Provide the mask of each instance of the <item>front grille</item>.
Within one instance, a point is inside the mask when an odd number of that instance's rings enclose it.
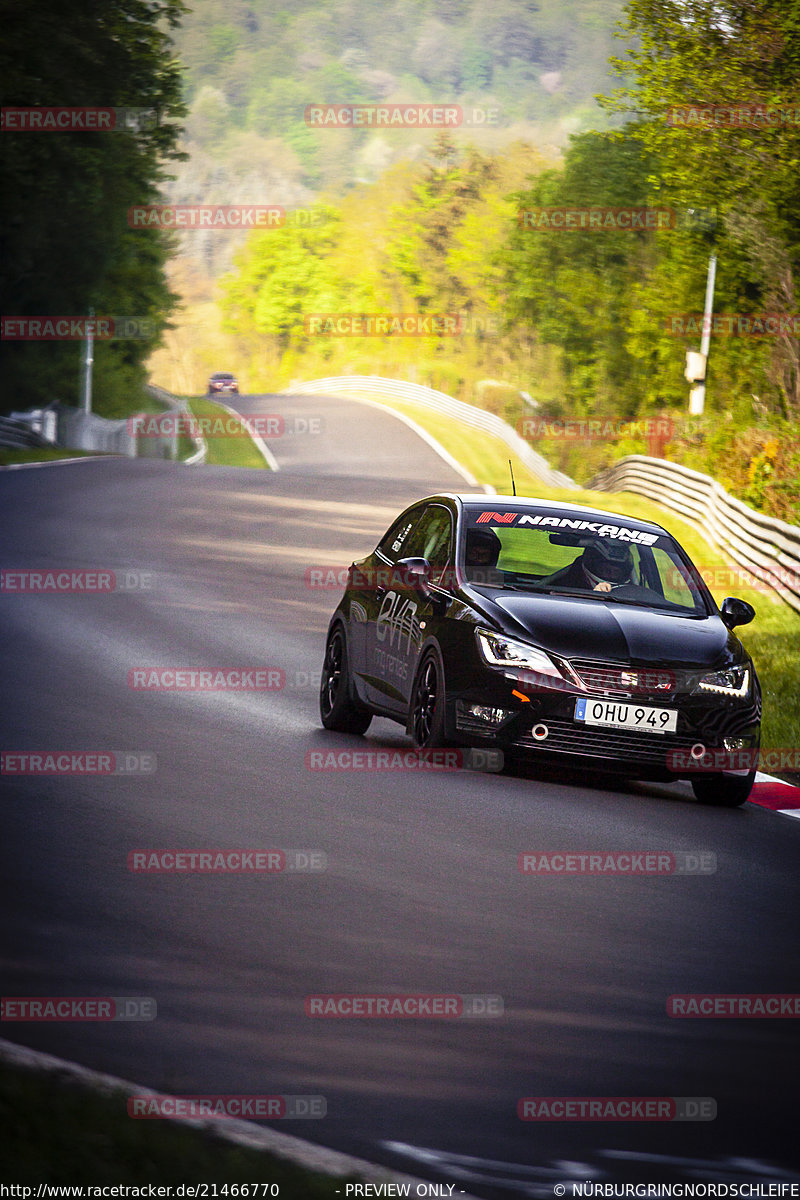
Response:
[[[544,719],[550,735],[544,740],[535,740],[529,730],[524,733],[513,743],[518,747],[538,751],[640,763],[666,767],[668,754],[675,751],[688,751],[698,741],[697,737],[679,733],[653,734],[633,730],[629,731],[607,727],[585,727],[583,723],[560,719]]]
[[[588,692],[599,695],[610,695],[629,698],[634,697],[650,697],[664,703],[669,703],[678,691],[678,677],[674,671],[656,666],[639,667],[628,664],[612,664],[580,659],[570,660],[570,665]]]

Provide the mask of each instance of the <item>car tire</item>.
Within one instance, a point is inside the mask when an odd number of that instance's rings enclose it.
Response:
[[[319,701],[321,722],[325,728],[340,732],[363,734],[371,723],[372,713],[354,703],[351,696],[351,685],[345,635],[342,627],[337,625],[328,638],[321,676]]]
[[[443,672],[437,654],[429,652],[419,667],[413,689],[409,715],[408,728],[416,746],[421,749],[444,747],[447,743],[444,732],[445,723],[444,719],[446,698]]]
[[[721,773],[691,780],[691,784],[696,798],[702,804],[723,807],[737,807],[743,804],[749,797],[755,778],[755,770],[744,776],[725,775]]]

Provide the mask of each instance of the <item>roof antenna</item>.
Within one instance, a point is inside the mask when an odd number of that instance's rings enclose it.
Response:
[[[514,477],[512,462],[510,458],[508,459],[511,476],[512,488],[512,494],[516,497],[516,493]]]

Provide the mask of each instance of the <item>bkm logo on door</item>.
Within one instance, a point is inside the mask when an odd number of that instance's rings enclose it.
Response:
[[[413,601],[389,590],[384,598],[377,618],[376,631],[377,640],[384,643],[388,634],[390,648],[394,647],[396,638],[398,651],[402,651],[402,641],[406,640],[405,653],[410,653],[412,644],[418,645],[420,638],[419,622],[416,617],[418,605]]]

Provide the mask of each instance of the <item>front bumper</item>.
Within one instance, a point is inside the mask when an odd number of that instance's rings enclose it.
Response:
[[[677,727],[674,733],[656,733],[635,729],[590,725],[575,719],[575,701],[588,693],[569,687],[531,687],[520,674],[481,670],[479,682],[448,698],[447,731],[456,743],[473,746],[490,746],[521,757],[551,762],[591,764],[595,770],[638,778],[660,780],[697,777],[702,772],[746,774],[754,763],[760,739],[761,693],[754,671],[750,696],[745,700],[678,692],[665,701],[664,696],[642,694],[631,696],[592,694],[591,699],[604,699],[677,711]],[[474,706],[507,714],[492,722],[475,716]]]

